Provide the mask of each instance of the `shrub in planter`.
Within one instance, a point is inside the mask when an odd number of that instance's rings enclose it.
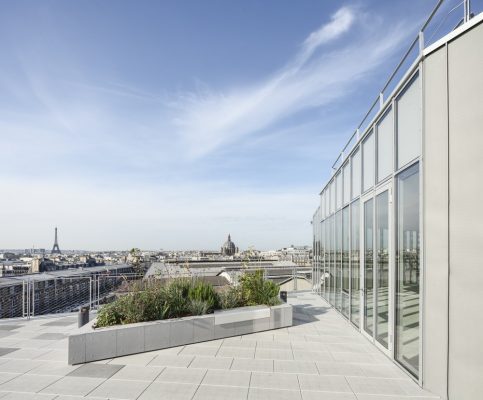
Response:
[[[219,292],[219,301],[221,309],[230,309],[243,306],[245,305],[243,301],[242,294],[241,290],[237,287],[231,287]]]
[[[263,270],[257,270],[253,272],[247,272],[241,276],[239,280],[243,301],[247,306],[264,304],[269,306],[276,305],[281,303],[278,297],[279,293],[279,286],[270,280],[265,280],[263,274]]]
[[[201,280],[194,281],[189,290],[188,295],[190,301],[201,302],[205,302],[207,306],[207,309],[205,313],[210,312],[219,307],[219,297],[212,285]],[[200,315],[199,313],[195,315]]]
[[[195,299],[191,299],[188,303],[188,310],[191,315],[203,315],[207,314],[210,310],[210,304],[208,301]]]

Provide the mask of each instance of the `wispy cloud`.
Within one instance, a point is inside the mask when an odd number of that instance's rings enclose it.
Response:
[[[352,41],[343,43],[339,46],[332,46],[362,19],[364,15],[353,8],[345,7],[335,13],[328,22],[312,33],[304,40],[297,54],[280,70],[272,76],[250,86],[219,92],[206,89],[180,96],[174,103],[173,122],[179,134],[184,141],[190,155],[195,158],[205,155],[222,146],[254,133],[258,133],[304,110],[323,105],[347,95],[355,85],[356,81],[382,63],[387,61],[387,57],[400,44],[405,35],[401,25],[395,26],[382,36],[367,24],[358,24],[358,35],[351,35]]]

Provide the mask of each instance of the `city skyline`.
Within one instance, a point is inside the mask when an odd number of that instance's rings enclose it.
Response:
[[[241,247],[276,248],[291,244],[311,244],[311,228],[308,217],[316,203],[312,194],[328,176],[334,155],[342,147],[380,85],[380,76],[388,73],[434,2],[393,2],[390,6],[376,2],[308,2],[299,8],[286,4],[228,4],[213,2],[196,5],[146,3],[142,8],[126,3],[71,4],[54,1],[8,4],[0,17],[0,43],[5,53],[0,65],[0,133],[4,147],[1,177],[5,193],[2,197],[0,244],[1,248],[23,248],[27,243],[50,249],[52,245],[51,227],[60,226],[60,248],[89,250],[139,248],[218,248],[229,231]]]

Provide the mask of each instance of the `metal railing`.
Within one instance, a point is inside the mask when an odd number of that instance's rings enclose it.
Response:
[[[452,26],[449,30],[453,30],[461,24],[469,21],[472,16],[470,0],[463,0],[446,13],[442,18],[439,24],[437,25],[429,38],[425,41],[425,34],[443,4],[446,0],[439,0],[420,29],[418,35],[414,38],[409,47],[381,89],[357,127],[344,146],[332,166],[332,172],[335,173],[345,160],[345,155],[348,155],[359,141],[366,129],[371,126],[371,122],[376,115],[383,109],[385,101],[390,97],[385,97],[387,90],[391,89],[390,94],[395,87],[397,82],[395,82],[396,78],[402,79],[399,74],[403,66],[410,62],[411,66],[417,64],[422,58],[425,47],[440,33],[444,23],[448,21],[448,17],[458,8],[463,7],[463,16],[456,26]],[[410,59],[411,54],[417,49],[417,54],[414,58]]]

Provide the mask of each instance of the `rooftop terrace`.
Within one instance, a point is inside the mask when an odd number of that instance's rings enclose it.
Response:
[[[71,314],[37,317],[29,320],[14,319],[0,322],[0,399],[44,400],[107,399],[167,399],[171,400],[190,399],[224,399],[333,400],[372,400],[433,399],[438,398],[421,388],[360,334],[322,299],[309,293],[300,293],[288,300],[294,307],[294,323],[293,327],[105,360],[71,367],[67,363],[67,336],[78,328],[76,316]]]

